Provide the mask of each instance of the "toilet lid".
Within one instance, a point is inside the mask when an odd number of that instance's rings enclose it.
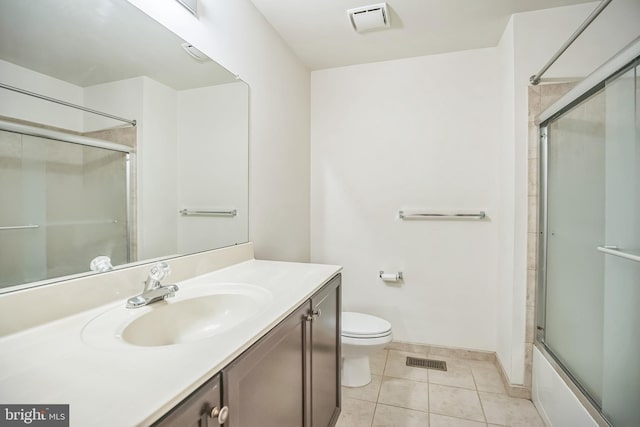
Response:
[[[371,338],[385,336],[391,334],[391,324],[385,320],[374,316],[361,313],[351,312],[342,312],[342,335],[346,337],[365,338]]]

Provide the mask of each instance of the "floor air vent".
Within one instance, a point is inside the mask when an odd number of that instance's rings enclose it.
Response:
[[[447,371],[446,362],[442,361],[427,359],[423,358],[407,357],[406,360],[406,366],[423,368],[428,369],[432,369],[444,371]]]

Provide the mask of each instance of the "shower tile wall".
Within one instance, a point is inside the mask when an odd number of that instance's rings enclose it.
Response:
[[[526,312],[525,351],[525,387],[530,390],[532,378],[533,344],[535,340],[536,326],[535,318],[536,314],[536,300],[538,256],[538,240],[539,232],[538,228],[539,182],[539,152],[540,148],[538,130],[535,120],[536,116],[545,110],[575,86],[575,82],[570,83],[546,84],[535,86],[529,86],[528,91],[528,209],[527,236],[527,267]]]

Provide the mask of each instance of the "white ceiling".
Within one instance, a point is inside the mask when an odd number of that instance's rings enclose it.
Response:
[[[390,9],[391,29],[361,34],[353,30],[346,13],[346,9],[380,3],[380,0],[251,0],[302,61],[312,70],[409,57],[496,46],[511,15],[515,13],[589,2],[584,0],[388,0],[387,4]]]
[[[235,81],[234,75],[213,61],[201,63],[192,59],[181,47],[183,40],[125,0],[41,0],[35,1],[13,0],[0,0],[0,59],[10,62],[82,87],[140,76],[147,76],[177,90],[181,90]]]

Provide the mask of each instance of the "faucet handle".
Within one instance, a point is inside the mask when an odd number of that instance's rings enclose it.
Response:
[[[171,268],[167,262],[158,262],[152,266],[149,273],[149,277],[153,280],[159,282],[163,280],[168,277],[171,272]]]
[[[105,272],[113,269],[110,258],[107,256],[102,255],[98,256],[91,260],[90,265],[90,270],[98,272]]]

